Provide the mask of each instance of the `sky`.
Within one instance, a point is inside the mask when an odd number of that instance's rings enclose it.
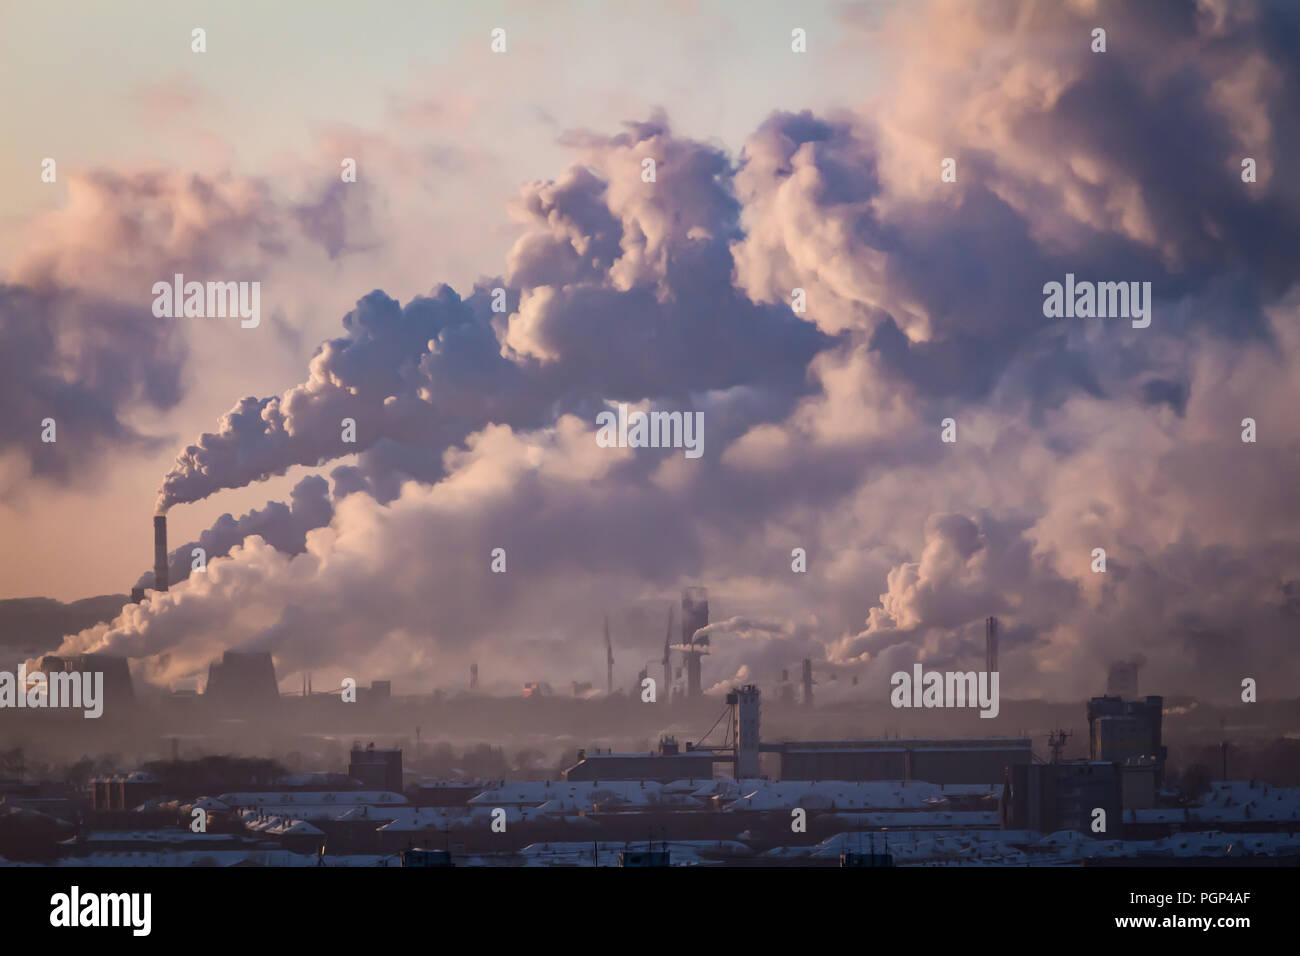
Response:
[[[174,407],[125,410],[143,429],[175,439],[151,455],[96,465],[82,485],[36,489],[11,476],[0,509],[0,530],[6,538],[49,542],[38,551],[9,552],[0,593],[6,597],[42,594],[66,600],[122,589],[122,562],[151,553],[151,530],[134,512],[151,508],[145,488],[190,437],[213,427],[233,396],[293,383],[316,347],[358,297],[377,287],[406,299],[445,281],[459,288],[498,268],[518,231],[507,210],[521,183],[558,174],[573,158],[556,140],[565,129],[613,127],[659,108],[671,111],[676,128],[738,152],[746,135],[775,107],[795,109],[841,101],[845,85],[863,95],[874,82],[874,65],[850,40],[872,26],[875,3],[845,20],[834,5],[753,3],[739,16],[733,5],[682,3],[615,7],[600,3],[319,3],[308,16],[292,4],[139,2],[128,7],[20,1],[0,9],[0,88],[24,94],[2,98],[0,118],[11,146],[0,153],[0,267],[12,268],[31,239],[32,222],[66,207],[71,176],[98,169],[165,170],[175,175],[253,177],[291,196],[327,184],[342,155],[362,158],[360,185],[382,191],[388,230],[383,242],[332,261],[299,265],[292,294],[267,287],[267,307],[283,310],[275,341],[246,350],[247,341],[185,328],[194,343],[185,394]],[[193,537],[226,510],[240,513],[292,488],[285,479],[174,515],[172,533]],[[780,56],[795,22],[814,33],[816,55],[800,60]],[[507,27],[506,59],[489,56],[490,30]],[[55,184],[40,181],[40,162],[53,156],[62,172]],[[191,52],[191,29],[207,30],[207,53]],[[766,52],[767,64],[759,76],[748,66]],[[311,275],[312,293],[301,290],[302,276]],[[121,505],[105,511],[106,491]]]
[[[0,13],[0,108],[8,146],[0,155],[0,404],[0,595],[72,599],[150,584],[153,509],[168,509],[173,589],[65,642],[65,648],[128,654],[139,676],[164,686],[187,682],[227,647],[271,650],[287,686],[299,672],[445,685],[478,660],[486,685],[604,677],[600,621],[613,614],[623,683],[658,652],[666,607],[686,584],[709,586],[714,623],[706,686],[770,680],[805,656],[871,694],[913,663],[968,668],[982,659],[984,617],[1002,619],[1002,694],[1052,698],[1100,691],[1107,662],[1142,655],[1144,686],[1231,700],[1245,677],[1300,678],[1293,640],[1300,615],[1300,513],[1295,505],[1299,187],[1284,174],[1300,145],[1300,15],[1285,3],[977,2],[619,5],[541,0],[516,4],[132,4],[123,9],[18,1]],[[174,276],[261,284],[261,322],[155,315],[152,286]],[[617,405],[703,416],[705,452],[602,446],[597,415]],[[1069,277],[1147,287],[1150,322],[1050,316],[1044,293]],[[213,558],[206,572],[189,574],[190,543]],[[39,440],[46,416],[57,421],[57,442]],[[356,421],[357,443],[342,442],[342,419]]]

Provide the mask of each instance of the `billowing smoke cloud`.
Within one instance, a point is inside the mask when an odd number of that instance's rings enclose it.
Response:
[[[294,465],[316,465],[369,448],[384,439],[429,450],[434,456],[490,422],[534,429],[567,410],[593,416],[605,400],[671,399],[684,404],[696,393],[756,384],[782,407],[804,388],[803,369],[825,339],[783,307],[755,305],[733,287],[728,242],[736,233],[737,204],[730,194],[725,156],[705,145],[674,139],[663,124],[635,124],[628,133],[606,139],[583,135],[582,148],[609,176],[603,180],[585,168],[572,169],[559,183],[533,183],[518,203],[535,224],[509,254],[510,273],[500,284],[482,284],[465,300],[445,285],[403,307],[379,291],[364,298],[343,320],[346,335],[324,343],[311,361],[308,380],[276,397],[241,399],[211,432],[183,451],[159,491],[160,510],[277,474]],[[640,155],[659,155],[664,167],[655,188],[630,193],[622,181],[640,174]],[[492,288],[504,288],[512,314],[492,313]],[[344,443],[341,422],[350,417],[356,424],[356,443]]]
[[[1278,251],[1300,248],[1295,186],[1278,172],[1296,145],[1300,73],[1282,38],[1298,35],[1300,14],[1286,5],[1048,4],[903,4],[881,43],[903,59],[881,101],[859,115],[772,115],[735,159],[672,134],[661,117],[615,136],[570,135],[583,165],[523,191],[517,204],[530,223],[498,280],[484,279],[466,299],[443,287],[402,307],[380,291],[363,298],[313,360],[308,381],[272,398],[246,399],[178,459],[161,492],[168,505],[361,451],[335,471],[334,511],[294,555],[252,535],[199,575],[65,644],[132,655],[145,675],[165,683],[199,671],[227,646],[271,649],[281,669],[438,684],[473,660],[513,681],[601,674],[600,617],[618,607],[672,599],[682,583],[707,583],[714,617],[705,683],[770,682],[805,656],[860,680],[846,692],[887,700],[889,674],[918,660],[971,667],[981,660],[984,616],[1002,619],[1003,697],[1052,697],[1100,691],[1108,661],[1145,654],[1144,686],[1228,698],[1248,675],[1291,687],[1300,674],[1292,648],[1300,589],[1300,516],[1292,484],[1300,465],[1300,294]],[[593,413],[615,399],[705,411],[706,455],[696,462],[663,450],[599,448]],[[1042,285],[1065,276],[1153,282],[1153,323],[1044,319]],[[1110,52],[1089,52],[1095,23],[1107,24]],[[1258,159],[1259,182],[1241,182],[1240,156]],[[341,417],[357,419],[357,445],[339,442]],[[939,182],[942,157],[957,158],[958,182]],[[642,157],[658,159],[656,184],[641,181]],[[507,289],[507,313],[491,312],[492,287]],[[492,549],[506,549],[508,573],[490,572]],[[807,292],[807,315],[790,311],[792,289]],[[955,419],[957,442],[940,442],[940,421]],[[1258,442],[1240,440],[1246,417],[1258,425]],[[1106,572],[1093,572],[1095,548],[1106,550]]]
[[[0,494],[7,495],[31,478],[68,482],[87,478],[102,454],[156,449],[160,440],[129,425],[127,411],[141,406],[164,410],[175,405],[181,394],[180,371],[186,350],[179,336],[148,314],[102,297],[61,287],[0,284],[0,404],[6,412],[0,420],[0,454],[15,464],[0,471]],[[53,442],[42,441],[45,420],[53,420]]]
[[[109,452],[156,451],[166,439],[144,433],[130,423],[134,412],[172,410],[182,397],[187,350],[185,328],[151,314],[152,284],[180,272],[258,276],[298,237],[328,245],[333,256],[349,243],[340,197],[329,194],[298,205],[276,196],[264,182],[229,176],[215,178],[158,171],[128,173],[95,170],[68,174],[66,203],[37,217],[25,227],[23,248],[0,287],[0,398],[6,413],[0,427],[0,455],[8,459],[0,475],[0,494],[8,495],[30,478],[67,482],[92,477],[98,459]],[[55,442],[42,441],[45,419],[55,420]],[[285,227],[297,217],[302,228]]]
[[[267,181],[230,175],[210,176],[155,170],[124,172],[100,169],[69,174],[67,202],[34,222],[14,270],[19,282],[37,286],[55,285],[89,288],[133,302],[151,303],[151,284],[176,272],[231,273],[230,277],[257,277],[298,242],[319,245],[335,256],[349,245],[343,196],[350,195],[329,187],[299,203],[282,196]],[[363,218],[365,210],[358,210],[353,219]]]

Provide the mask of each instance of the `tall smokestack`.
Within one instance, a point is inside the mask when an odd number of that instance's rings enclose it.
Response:
[[[166,516],[159,514],[154,516],[155,578],[155,589],[159,591],[167,591],[169,585],[167,557],[168,559]]]
[[[687,675],[687,699],[696,700],[703,696],[701,664],[703,654],[708,653],[709,638],[707,634],[696,641],[695,633],[709,624],[708,590],[702,587],[687,587],[683,589],[681,606],[682,620],[682,637],[681,646],[684,650]]]
[[[998,672],[998,621],[996,617],[991,616],[986,619],[986,672],[993,673]]]

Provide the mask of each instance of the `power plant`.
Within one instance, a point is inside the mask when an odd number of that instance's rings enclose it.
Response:
[[[353,789],[316,797],[327,816],[282,826],[286,847],[328,839],[336,846],[362,845],[398,849],[442,827],[472,831],[479,811],[505,805],[524,832],[564,838],[569,834],[561,808],[580,806],[587,826],[611,839],[626,840],[633,827],[681,825],[721,846],[715,835],[743,826],[772,840],[789,832],[790,807],[810,806],[818,836],[849,832],[842,815],[860,832],[889,830],[891,841],[914,838],[932,848],[934,830],[983,841],[1055,841],[1033,852],[1079,852],[1078,840],[1060,843],[1059,831],[1076,831],[1098,845],[1228,827],[1279,833],[1283,844],[1300,809],[1276,818],[1240,809],[1257,785],[1222,783],[1224,796],[1197,808],[1175,803],[1166,785],[1163,699],[1108,695],[1087,701],[1088,750],[1080,760],[1063,757],[1068,731],[1052,731],[1044,761],[1026,736],[909,736],[885,731],[880,737],[855,737],[866,721],[854,719],[843,739],[827,739],[825,716],[811,718],[815,665],[828,691],[837,686],[835,672],[805,656],[798,678],[792,668],[774,673],[777,704],[763,740],[762,693],[754,682],[729,687],[723,711],[702,738],[679,742],[683,726],[709,725],[702,664],[711,644],[707,590],[689,587],[682,594],[680,630],[673,630],[673,605],[665,638],[666,668],[680,663],[686,680],[676,708],[642,707],[653,698],[615,694],[610,617],[603,620],[607,694],[594,694],[591,683],[574,681],[573,701],[556,696],[546,682],[529,682],[522,698],[417,693],[395,698],[389,681],[376,680],[349,701],[333,690],[315,696],[305,669],[303,696],[280,697],[273,656],[268,651],[230,650],[211,662],[204,691],[148,689],[133,695],[127,659],[99,654],[42,658],[45,672],[104,671],[107,702],[105,727],[119,730],[155,717],[170,734],[175,764],[178,741],[215,737],[235,725],[296,735],[295,740],[374,728],[413,728],[417,763],[423,762],[420,729],[495,713],[534,736],[565,720],[603,741],[634,738],[641,717],[657,722],[658,746],[646,753],[584,748],[555,781],[548,768],[528,767],[518,782],[459,780],[414,786],[404,776],[401,729],[391,747],[353,745],[345,777]],[[163,784],[143,773],[98,782],[92,810],[110,822],[162,792]],[[290,774],[275,795],[243,794],[213,802],[252,805],[251,826],[262,827],[271,800],[296,816],[315,775]],[[1138,659],[1111,667],[1110,688],[1132,689]],[[987,617],[985,666],[998,668],[999,621]],[[804,846],[821,846],[812,837],[779,847],[780,859]],[[155,541],[165,556],[165,520],[158,516]],[[424,815],[430,806],[453,807],[458,815]],[[1100,810],[1111,823],[1104,833],[1093,828]],[[470,662],[470,688],[478,689],[477,661]],[[642,667],[637,689],[655,662]]]
[[[730,764],[734,779],[776,778],[785,781],[920,781],[943,786],[1006,784],[1018,800],[1013,807],[1016,820],[1044,821],[1074,819],[1063,801],[1076,800],[1085,790],[1104,806],[1149,807],[1163,782],[1165,751],[1161,738],[1161,699],[1132,700],[1114,694],[1092,700],[1088,706],[1090,754],[1083,763],[1061,761],[1055,749],[1050,770],[1035,765],[1028,737],[827,739],[762,741],[760,730],[760,689],[750,682],[726,693],[726,710],[713,727],[724,727],[722,743],[688,742],[680,747],[675,737],[663,733],[656,752],[622,753],[592,749],[580,751],[578,762],[563,772],[566,781],[670,781],[713,778],[715,763]],[[699,716],[697,704],[705,700],[702,664],[711,651],[709,596],[706,588],[693,586],[682,589],[680,627],[674,635],[674,606],[670,603],[662,657],[665,699],[689,705],[677,714]],[[218,712],[267,712],[280,699],[270,652],[228,651],[211,664],[204,696]],[[168,584],[166,517],[155,515],[155,586],[164,591]],[[996,674],[999,663],[999,620],[992,615],[985,619],[985,667]],[[801,661],[799,706],[810,710],[814,703],[814,661],[806,656]],[[614,696],[614,657],[609,615],[602,620],[607,698]],[[1134,689],[1137,660],[1111,667],[1111,689]],[[797,701],[789,670],[783,670],[777,696],[784,710]],[[391,686],[381,680],[364,696],[371,706],[390,699]],[[524,698],[553,697],[550,686],[542,681],[525,684]],[[130,700],[129,678],[123,660],[117,672],[123,698]],[[673,651],[681,655],[677,678],[685,677],[684,689],[674,688]],[[590,683],[573,681],[573,697],[586,698],[591,691]],[[471,662],[469,687],[479,690],[478,663]],[[638,675],[635,700],[653,660]]]

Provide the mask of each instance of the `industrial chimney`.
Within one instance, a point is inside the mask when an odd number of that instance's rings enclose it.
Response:
[[[727,695],[726,700],[732,711],[734,774],[736,779],[759,777],[760,770],[759,708],[760,692],[755,685],[750,684],[739,688]]]
[[[710,641],[707,634],[696,640],[695,635],[697,631],[708,626],[709,622],[708,590],[702,587],[685,587],[682,593],[681,609],[682,617],[681,644],[676,646],[684,654],[687,677],[687,699],[696,700],[703,696],[701,673],[702,656],[710,653]]]
[[[154,571],[155,581],[154,586],[157,591],[167,591],[169,584],[166,516],[162,514],[154,515],[154,532],[155,564]]]

